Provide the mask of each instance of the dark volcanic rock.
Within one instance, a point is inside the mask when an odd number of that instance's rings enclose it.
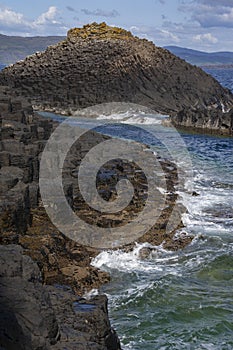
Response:
[[[39,268],[28,256],[24,255],[21,247],[16,245],[9,245],[7,246],[0,246],[0,301],[1,308],[0,321],[0,346],[8,350],[62,350],[67,349],[72,350],[81,349],[85,350],[89,349],[98,350],[120,350],[120,345],[118,337],[111,327],[108,316],[107,303],[107,298],[104,296],[98,296],[89,300],[77,298],[69,289],[61,286],[54,287],[52,286],[48,287],[41,284],[41,277]]]
[[[83,247],[78,246],[64,238],[56,228],[52,225],[45,212],[41,203],[38,180],[39,180],[39,160],[45,144],[56,124],[50,120],[40,117],[33,112],[30,105],[23,99],[16,99],[12,96],[7,88],[1,90],[0,101],[7,101],[7,107],[1,111],[0,168],[0,239],[4,244],[15,243],[20,243],[31,257],[39,263],[45,283],[58,283],[71,285],[76,292],[82,294],[91,289],[98,287],[109,280],[108,274],[90,266],[90,253]],[[73,181],[64,179],[64,192],[71,207],[73,207]],[[23,123],[16,120],[18,114],[24,114],[25,118]],[[6,128],[10,129],[10,133],[4,132]],[[88,148],[84,141],[83,148]]]
[[[0,345],[10,350],[20,349],[31,350],[48,349],[50,344],[55,343],[59,333],[58,325],[51,304],[48,293],[42,286],[40,282],[40,271],[36,264],[27,256],[22,255],[22,248],[18,246],[11,245],[7,246],[0,246],[0,295],[1,299],[0,332]]]
[[[233,135],[233,109],[223,112],[221,106],[217,107],[216,105],[216,109],[211,110],[207,110],[203,108],[198,110],[198,111],[192,108],[187,108],[181,111],[175,116],[171,119],[174,126],[190,129],[194,129],[200,131],[198,132],[203,132],[219,134],[226,135]]]
[[[167,50],[157,47],[151,42],[133,36],[130,32],[117,28],[109,27],[104,23],[98,24],[94,23],[80,29],[76,28],[68,32],[67,39],[54,46],[50,46],[45,52],[36,54],[28,57],[23,61],[4,69],[0,74],[0,82],[16,89],[18,94],[22,94],[31,98],[40,108],[70,111],[106,102],[131,102],[149,107],[158,112],[174,116],[183,111],[192,108],[195,114],[201,115],[203,110],[205,118],[209,118],[208,109],[210,114],[219,106],[224,106],[225,109],[232,108],[233,102],[232,94],[221,86],[216,80],[197,67],[191,65],[172,54]],[[222,118],[224,124],[225,116],[223,112],[215,117]],[[176,119],[176,124],[183,125],[183,121]],[[3,101],[5,108],[7,108],[7,101]],[[208,128],[212,127],[212,123],[208,123]],[[205,119],[202,124],[206,124]]]
[[[34,114],[31,105],[26,100],[12,97],[12,92],[7,88],[2,87],[0,93],[0,107],[1,123],[0,128],[1,132],[0,143],[0,191],[1,195],[0,202],[0,216],[1,232],[8,232],[25,233],[31,222],[31,209],[37,205],[39,198],[38,186],[39,170],[39,155],[42,151],[44,146],[44,141],[40,143],[38,132],[38,126],[40,126],[43,136],[43,140],[49,137],[49,134],[54,126],[50,120],[44,121]]]

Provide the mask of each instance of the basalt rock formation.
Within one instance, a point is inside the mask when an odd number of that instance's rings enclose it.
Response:
[[[191,65],[177,57],[167,50],[157,47],[147,40],[137,38],[127,31],[114,27],[110,27],[103,23],[99,24],[95,23],[80,28],[75,28],[68,31],[67,38],[56,45],[48,47],[46,51],[29,56],[24,60],[4,69],[0,75],[0,83],[11,86],[18,93],[31,98],[33,104],[45,109],[63,110],[67,113],[71,113],[77,109],[107,102],[130,102],[146,106],[160,113],[178,117],[173,120],[176,125],[185,125],[204,128],[222,130],[227,134],[231,134],[232,117],[226,113],[233,107],[233,96],[229,91],[220,86],[218,82],[199,68]]]
[[[6,350],[62,350],[66,349],[73,350],[77,349],[110,350],[120,350],[120,344],[117,335],[111,327],[108,317],[107,304],[107,298],[104,296],[96,296],[89,300],[77,297],[69,288],[62,286],[48,286],[42,285],[42,277],[37,264],[29,257],[23,254],[23,248],[17,245],[8,245],[6,246],[0,246],[0,298],[1,302],[0,327],[0,348]]]
[[[193,129],[196,131],[203,133],[209,133],[222,135],[229,136],[233,136],[233,108],[226,110],[228,111],[223,111],[221,107],[213,108],[213,109],[209,108],[207,109],[203,107],[197,110],[193,107],[189,108],[185,108],[181,111],[176,114],[171,120],[174,126],[181,127],[188,130]]]
[[[40,199],[39,186],[39,163],[41,153],[52,131],[56,127],[56,123],[36,115],[28,101],[22,98],[15,98],[9,87],[2,87],[0,93],[0,196],[0,302],[1,306],[0,325],[0,348],[9,350],[20,349],[25,350],[74,349],[119,350],[120,346],[118,338],[111,326],[108,318],[107,305],[107,300],[105,296],[99,296],[89,301],[79,296],[109,281],[109,275],[95,268],[90,265],[91,259],[98,253],[93,249],[81,246],[62,235],[52,224],[46,214]],[[73,205],[73,199],[72,182],[64,184],[64,191],[71,208]],[[73,287],[69,291],[64,286]]]
[[[42,152],[51,133],[58,124],[54,121],[40,116],[33,111],[29,102],[25,99],[12,97],[12,91],[7,87],[1,88],[0,95],[0,128],[1,132],[0,143],[0,189],[1,193],[0,206],[0,213],[1,241],[5,244],[16,243],[22,245],[29,255],[40,263],[43,272],[44,280],[48,283],[72,284],[77,293],[81,294],[109,280],[107,275],[90,266],[90,259],[99,252],[79,246],[59,233],[47,216],[42,203],[39,191],[39,165]],[[68,154],[63,171],[63,189],[70,206],[86,221],[95,226],[109,226],[120,225],[131,220],[136,212],[140,212],[145,204],[147,185],[143,171],[129,164],[110,162],[100,169],[97,179],[97,188],[102,197],[106,200],[114,200],[116,195],[115,188],[118,181],[127,175],[131,180],[135,189],[134,197],[125,211],[115,215],[100,214],[87,205],[80,193],[77,181],[78,168],[83,157],[97,144],[110,138],[90,130],[81,137],[74,145]],[[172,246],[173,233],[167,234],[166,229],[166,223],[172,211],[177,198],[175,187],[177,183],[177,170],[175,165],[170,162],[158,158],[166,179],[166,204],[156,225],[147,237],[141,240],[148,241],[153,244],[159,244],[165,240],[167,246]],[[142,158],[147,149],[142,145]],[[176,241],[173,248],[180,248]],[[70,268],[74,263],[75,269]],[[57,158],[60,152],[56,152]]]
[[[0,349],[55,349],[66,349],[120,350],[118,337],[111,328],[107,312],[107,302],[105,296],[99,296],[89,301],[79,298],[94,288],[98,289],[103,284],[109,282],[109,274],[91,266],[91,260],[99,253],[98,249],[82,245],[66,237],[52,224],[44,209],[39,190],[39,166],[41,154],[49,138],[57,123],[36,114],[27,100],[21,97],[16,98],[10,87],[1,87],[0,94],[0,209],[0,253],[0,293],[1,305],[0,328]],[[63,182],[64,193],[70,205],[82,219],[96,226],[110,227],[120,225],[131,220],[143,207],[147,191],[146,179],[143,172],[133,166],[112,162],[101,168],[97,180],[97,189],[105,200],[114,200],[116,183],[125,176],[126,170],[130,170],[128,175],[135,188],[134,196],[127,209],[118,215],[105,214],[101,216],[85,204],[77,186],[77,171],[81,160],[93,146],[110,138],[90,130],[73,146],[67,156]],[[165,205],[156,223],[138,242],[148,242],[154,245],[164,244],[164,248],[177,250],[191,242],[192,238],[184,235],[175,236],[176,228],[168,232],[166,228],[171,215],[177,216],[178,229],[182,228],[179,209],[173,210],[178,197],[175,189],[178,179],[175,165],[158,157],[166,179],[166,191]],[[135,246],[133,242],[124,249],[131,250]],[[67,291],[65,286],[70,286],[71,290]],[[55,150],[55,155],[60,154]]]

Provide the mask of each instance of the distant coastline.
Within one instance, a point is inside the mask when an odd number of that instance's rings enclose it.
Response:
[[[195,50],[192,49],[175,46],[166,46],[165,48],[177,56],[183,59],[189,63],[200,67],[210,67],[212,68],[222,66],[229,68],[229,66],[233,66],[233,52],[207,52]]]
[[[204,68],[213,69],[233,69],[233,64],[217,64],[219,65],[215,64],[217,65],[213,64],[206,65],[208,64],[204,65],[201,65],[200,68],[206,69]]]

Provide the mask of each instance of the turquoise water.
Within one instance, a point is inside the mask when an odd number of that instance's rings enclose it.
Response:
[[[102,252],[92,263],[99,268],[110,272],[112,278],[111,283],[103,287],[102,291],[108,295],[111,321],[120,336],[123,350],[144,350],[193,350],[224,350],[233,349],[233,151],[233,138],[219,137],[181,133],[192,161],[193,176],[192,185],[198,196],[194,197],[187,191],[180,192],[180,200],[189,211],[183,217],[186,232],[195,235],[193,242],[182,251],[172,252],[164,250],[162,245],[154,248],[154,252],[145,260],[139,259],[138,252],[142,245],[136,247],[131,253],[125,253],[119,250]],[[107,128],[100,126],[98,130],[118,137],[139,139],[163,153],[162,145],[149,138],[146,131],[154,130],[160,134],[162,139],[171,139],[175,148],[178,139],[174,136],[169,128],[164,128],[158,121],[162,117],[140,114],[132,117],[130,113],[99,120],[78,119],[77,123],[82,127],[95,127],[101,123],[107,123]],[[214,72],[215,76],[223,83],[232,88],[233,71],[225,72],[219,70]],[[131,125],[127,126],[127,121],[131,123],[136,119],[136,125],[143,125],[144,132],[140,133]]]

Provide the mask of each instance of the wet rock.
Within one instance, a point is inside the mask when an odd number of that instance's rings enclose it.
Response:
[[[227,108],[220,107],[215,104],[210,108],[204,108],[203,106],[199,108],[191,107],[193,108],[186,108],[180,111],[177,115],[172,118],[172,124],[177,127],[187,129],[192,129],[201,133],[208,133],[233,136],[233,109],[232,104]]]
[[[196,196],[194,197],[201,195],[199,194],[195,191],[193,191],[192,194],[192,196]]]
[[[17,245],[9,245],[7,246],[0,246],[0,300],[1,307],[0,322],[0,348],[4,348],[10,350],[20,349],[25,350],[58,350],[70,349],[117,350],[121,350],[119,339],[115,332],[111,327],[108,316],[106,296],[97,296],[88,300],[82,298],[78,298],[69,288],[62,286],[45,286],[40,283],[42,279],[39,268],[28,256],[24,255],[21,247]]]
[[[51,291],[51,286],[49,288],[52,304],[57,313],[56,313],[58,321],[61,326],[60,331],[60,341],[52,348],[55,350],[62,350],[66,348],[73,349],[81,349],[85,350],[89,348],[95,350],[121,350],[120,343],[115,331],[111,327],[108,317],[107,304],[107,300],[106,296],[97,296],[89,300],[83,299],[78,299],[69,291],[64,292]],[[66,305],[66,308],[61,309],[61,305]],[[65,321],[69,319],[69,323]]]
[[[148,247],[144,247],[140,249],[138,255],[139,258],[143,260],[148,259],[151,254],[152,250],[153,249]]]

